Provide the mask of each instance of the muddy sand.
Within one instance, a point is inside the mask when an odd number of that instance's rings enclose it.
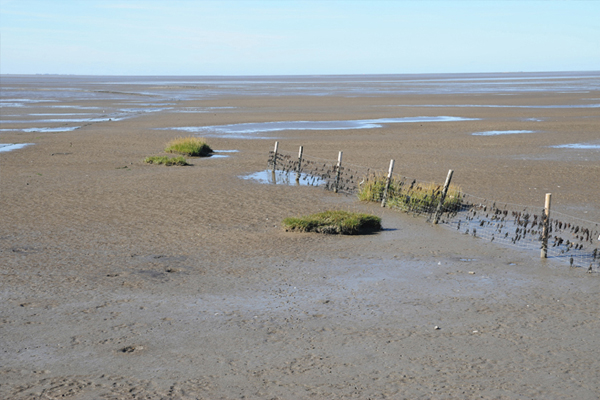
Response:
[[[323,97],[236,98],[181,102],[184,107],[238,107],[202,114],[161,112],[118,121],[98,121],[71,132],[2,132],[2,143],[36,143],[0,156],[0,355],[0,399],[379,399],[597,399],[600,395],[600,315],[599,276],[551,259],[541,261],[536,253],[503,247],[424,222],[424,218],[385,209],[318,188],[260,184],[239,177],[265,169],[269,150],[278,139],[281,149],[295,153],[302,144],[306,155],[334,160],[341,149],[347,162],[385,170],[391,157],[396,159],[396,170],[421,179],[443,181],[449,168],[455,171],[454,179],[466,192],[520,204],[543,204],[544,194],[552,191],[555,209],[594,221],[600,221],[599,152],[565,151],[548,145],[597,141],[600,118],[597,109],[453,108],[388,107],[400,99]],[[168,167],[142,164],[143,157],[160,154],[166,142],[183,132],[153,128],[275,121],[366,119],[448,114],[481,120],[472,121],[390,124],[378,129],[335,131],[283,131],[270,134],[267,139],[207,138],[214,149],[240,151],[223,158],[193,159],[190,167]],[[328,209],[357,210],[382,216],[385,230],[367,236],[332,236],[283,232],[281,219]],[[498,98],[442,96],[403,98],[401,103],[498,102]],[[569,103],[571,94],[519,96],[521,104]],[[492,136],[471,136],[475,132],[531,128],[535,133]]]

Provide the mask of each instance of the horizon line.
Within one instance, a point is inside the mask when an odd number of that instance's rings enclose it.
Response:
[[[508,74],[537,74],[560,73],[600,73],[600,70],[545,70],[541,71],[525,71],[481,72],[445,72],[407,73],[376,73],[332,74],[224,74],[220,75],[216,74],[200,74],[196,75],[184,74],[88,74],[66,73],[0,73],[0,76],[64,76],[87,77],[91,76],[134,77],[229,77],[322,77],[364,76],[387,76],[410,75],[476,75],[493,74],[497,75]]]

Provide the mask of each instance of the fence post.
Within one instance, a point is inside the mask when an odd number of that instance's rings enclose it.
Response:
[[[273,163],[273,170],[277,169],[276,168],[276,162],[277,158],[278,146],[279,142],[277,141],[276,141],[274,146]]]
[[[296,179],[296,182],[299,183],[301,167],[303,152],[303,146],[300,146],[299,148],[298,163]]]
[[[342,164],[342,157],[343,153],[344,152],[340,151],[338,157],[338,161],[337,165],[335,181],[334,192],[337,193],[338,193],[339,182],[341,166]]]
[[[392,175],[395,161],[393,160],[395,159],[391,159],[387,178],[382,200],[381,207],[385,207],[386,203]]]
[[[276,164],[277,158],[278,146],[279,142],[277,140],[275,143],[274,150],[272,166],[272,179],[274,184],[276,184]]]
[[[440,218],[442,213],[443,208],[443,204],[453,175],[453,170],[449,170],[448,173],[443,189],[441,197],[439,202],[437,208],[434,220],[434,224],[438,224]]]
[[[543,219],[542,247],[541,250],[541,258],[547,258],[548,239],[549,233],[550,208],[551,206],[551,193],[547,193],[545,197],[545,203]]]

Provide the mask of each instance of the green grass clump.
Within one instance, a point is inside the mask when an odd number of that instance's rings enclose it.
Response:
[[[386,182],[386,176],[373,176],[368,179],[364,179],[364,183],[360,184],[358,195],[359,200],[364,201],[381,202],[384,191]],[[397,186],[397,182],[392,178],[389,189],[388,194],[388,199],[393,195]]]
[[[441,198],[442,186],[431,183],[408,183],[401,181],[392,178],[388,192],[387,206],[391,208],[397,208],[406,211],[412,211],[428,213],[435,211]],[[360,187],[358,195],[359,200],[379,202],[382,200],[386,182],[386,176],[375,176],[364,182]],[[442,207],[443,211],[455,210],[459,208],[461,204],[461,191],[460,187],[450,184],[448,191]]]
[[[283,225],[286,231],[315,232],[320,233],[354,235],[375,232],[381,230],[381,218],[372,215],[342,211],[327,211],[297,218],[291,217],[283,220]]]
[[[202,157],[209,156],[213,152],[209,145],[203,139],[195,137],[180,137],[182,138],[177,138],[167,143],[167,147],[165,148],[165,152],[170,153],[175,153],[184,155],[192,157]]]
[[[178,166],[184,166],[189,165],[184,157],[180,156],[171,158],[166,156],[152,156],[144,159],[144,162],[150,164],[156,164],[160,165],[163,164],[167,166],[177,165]]]

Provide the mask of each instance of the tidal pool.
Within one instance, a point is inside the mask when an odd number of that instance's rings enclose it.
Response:
[[[247,138],[251,137],[256,138],[251,134],[291,130],[338,130],[367,129],[380,128],[387,124],[402,123],[437,122],[447,122],[479,120],[479,118],[468,118],[448,116],[442,116],[424,117],[415,117],[389,118],[358,120],[318,121],[284,121],[253,123],[245,123],[222,125],[190,127],[184,127],[162,128],[172,130],[179,130],[194,133],[200,133],[206,136],[212,136],[236,138]]]
[[[525,130],[505,130],[503,131],[491,131],[477,132],[472,134],[472,135],[477,136],[492,136],[501,135],[512,134],[533,133],[537,131]]]
[[[600,144],[593,144],[579,143],[575,143],[573,144],[567,144],[551,146],[549,147],[555,148],[576,149],[596,150],[600,150]]]
[[[243,179],[254,180],[263,184],[278,184],[294,186],[318,186],[326,184],[326,181],[320,178],[304,173],[298,174],[294,172],[277,171],[269,170],[266,170],[239,177]]]
[[[64,132],[73,131],[78,129],[82,127],[80,126],[77,126],[73,127],[61,127],[51,128],[47,127],[37,128],[13,129],[8,128],[2,129],[0,129],[0,131],[11,131],[34,132],[44,132],[48,133],[57,132]]]
[[[10,144],[8,144],[0,143],[0,152],[8,152],[14,150],[20,149],[26,146],[34,144],[32,143]]]
[[[556,105],[488,105],[466,104],[458,104],[460,105],[452,104],[403,104],[399,105],[393,105],[389,107],[410,107],[417,108],[421,107],[442,108],[516,108],[539,109],[564,109],[587,108],[600,108],[600,104],[578,104]]]

